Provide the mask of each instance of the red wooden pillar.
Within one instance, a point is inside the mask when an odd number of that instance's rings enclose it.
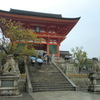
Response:
[[[47,45],[46,48],[47,54],[49,54],[49,38],[46,39],[47,44],[45,45]]]
[[[57,56],[60,57],[60,53],[59,46],[61,45],[57,44]]]
[[[47,43],[47,53],[49,56],[49,43]]]

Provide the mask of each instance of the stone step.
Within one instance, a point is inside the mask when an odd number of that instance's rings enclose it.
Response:
[[[40,82],[42,83],[38,82],[32,82],[33,85],[42,85],[46,86],[51,85],[63,85],[72,86],[72,85],[66,82]]]
[[[36,75],[38,74],[31,75],[30,73],[31,77],[35,78],[33,77],[49,77],[58,78],[62,78],[64,76],[62,75],[55,75],[51,74],[51,76],[49,72],[48,74],[40,74]]]
[[[47,85],[49,86],[33,86],[33,88],[54,88],[58,89],[56,88],[60,89],[64,88],[62,89],[69,88],[73,88],[70,86],[59,85],[57,86],[58,85],[51,86]]]
[[[64,82],[56,83],[34,83],[33,81],[32,85],[34,90],[32,91],[51,91],[60,90],[58,91],[63,90],[68,90],[66,91],[70,90],[74,90],[74,89],[71,84],[63,83]]]
[[[51,77],[53,78],[47,77],[36,77],[32,78],[32,76],[30,80],[33,82],[52,82],[50,81],[55,82],[65,82],[69,83],[69,81],[65,80],[67,79],[61,78],[57,78]]]
[[[50,83],[50,82],[54,83],[63,82],[68,83],[70,82],[64,79],[53,79],[43,78],[39,77],[41,78],[37,78],[35,79],[31,78],[31,82],[40,82],[38,83],[42,82],[46,82]]]
[[[35,75],[39,76],[40,75],[45,75],[45,74],[57,76],[64,76],[59,72],[44,72],[46,71],[43,72],[39,71],[41,72],[36,71],[38,72],[33,72],[35,73],[31,72],[29,73],[34,76]]]
[[[72,88],[72,86],[62,85],[53,85],[47,84],[49,85],[33,85],[33,88]]]
[[[41,68],[37,68],[39,67],[36,65],[34,67],[32,66],[28,67],[31,69],[28,70],[33,71],[41,70],[44,71],[58,71],[56,67],[55,68],[53,64],[49,65],[51,66],[46,65],[42,65]]]
[[[38,83],[43,82],[47,82],[51,83],[49,82],[56,83],[61,82],[62,81],[68,83],[70,82],[63,80],[65,81],[61,80],[53,80],[49,79],[51,80],[45,79],[40,79],[42,80],[38,79],[34,81],[32,78],[31,81],[32,82],[40,82]]]
[[[43,75],[33,76],[29,77],[33,79],[39,78],[43,78],[46,79],[44,78],[48,79],[46,78],[51,79],[59,79],[66,80],[66,78],[62,76],[57,76],[49,75],[45,74],[45,76]]]
[[[37,80],[42,82],[43,81],[58,81],[56,82],[61,81],[68,81],[64,78],[66,77],[62,77],[64,76],[60,74],[59,75],[55,75],[52,73],[46,73],[38,74],[39,73],[32,75],[31,73],[30,75],[31,81],[37,81]]]
[[[37,66],[32,67],[30,66],[29,72],[31,83],[32,83],[33,91],[37,92],[48,91],[57,91],[55,90],[59,91],[63,91],[66,90],[64,91],[74,90],[74,89],[67,79],[66,79],[56,67],[52,65],[48,66],[46,65],[44,65],[40,68],[42,69],[37,69]]]
[[[37,87],[39,88],[33,88],[33,92],[37,92],[50,91],[74,91],[75,89],[71,87],[65,88],[66,87],[61,88],[63,87],[59,88],[51,87],[53,88],[49,87],[51,88],[41,88]]]

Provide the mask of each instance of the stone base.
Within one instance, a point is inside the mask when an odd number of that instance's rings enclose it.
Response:
[[[88,87],[88,91],[93,92],[100,92],[100,85],[94,85],[96,86],[92,85]]]
[[[0,95],[5,95],[6,96],[11,95],[9,96],[14,95],[20,95],[19,91],[18,84],[19,77],[17,76],[11,75],[9,76],[5,75],[7,76],[3,75],[1,76],[0,77]]]
[[[88,87],[88,91],[95,92],[100,92],[100,73],[98,72],[99,73],[93,72],[91,73],[90,73],[88,78],[90,79],[91,83],[92,84]]]

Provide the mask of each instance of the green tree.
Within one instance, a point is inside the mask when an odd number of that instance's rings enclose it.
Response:
[[[2,65],[6,63],[6,57],[11,54],[15,57],[14,58],[19,62],[17,63],[22,63],[23,61],[26,57],[26,56],[33,55],[35,52],[34,45],[34,41],[37,40],[37,35],[33,33],[31,29],[28,29],[24,28],[22,23],[20,22],[13,21],[12,19],[6,20],[8,19],[2,18],[0,18],[0,26],[1,30],[0,35],[1,36],[0,39],[0,48],[2,51],[1,53],[0,51],[0,55],[3,55],[1,56],[0,57],[0,62],[1,62],[0,64]],[[0,68],[1,70],[1,66]]]
[[[93,60],[88,58],[85,64],[84,65],[88,71],[92,71],[93,67],[94,67],[93,62]]]
[[[4,18],[0,18],[0,22],[1,34],[2,35],[0,39],[1,47],[3,51],[7,54],[22,55],[20,56],[25,55],[30,55],[34,53],[34,47],[32,46],[34,41],[38,38],[37,37],[31,30],[32,29],[26,29],[24,28],[22,23],[21,22],[17,22],[10,19],[11,20],[8,20]],[[31,46],[31,49],[28,49],[27,47],[29,43],[31,44],[30,46]],[[22,43],[24,46],[21,46]],[[31,41],[31,43],[30,42]]]
[[[82,68],[88,60],[87,55],[87,53],[81,49],[83,49],[83,47],[76,47],[75,49],[73,48],[72,50],[74,59],[76,60],[75,64],[78,68],[79,69],[79,73],[80,73]]]

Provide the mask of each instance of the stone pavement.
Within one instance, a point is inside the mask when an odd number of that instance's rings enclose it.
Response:
[[[29,96],[31,95],[25,92],[23,93],[21,94],[23,95],[17,96],[0,96],[0,100],[35,100],[31,97],[33,96]]]
[[[52,91],[50,92],[36,92],[28,94],[29,93],[23,93],[21,96],[17,97],[4,96],[0,96],[0,100],[100,100],[100,92],[96,93],[91,92],[93,93],[86,92],[74,91]]]
[[[77,91],[53,91],[51,92],[35,92],[30,94],[34,99],[35,100],[100,100],[100,93],[97,94],[93,93],[89,93]]]

